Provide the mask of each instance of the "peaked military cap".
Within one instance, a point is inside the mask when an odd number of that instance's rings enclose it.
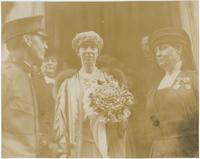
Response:
[[[47,36],[47,34],[43,31],[42,24],[42,20],[43,16],[34,16],[30,17],[27,17],[7,22],[3,27],[3,41],[5,41],[5,42],[17,36],[26,34],[27,33],[36,33],[42,36]]]

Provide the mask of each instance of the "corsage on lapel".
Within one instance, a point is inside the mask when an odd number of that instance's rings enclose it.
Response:
[[[184,87],[184,88],[189,90],[190,88],[191,90],[191,83],[190,85],[191,78],[189,77],[179,77],[175,80],[177,81],[173,84],[172,88],[175,89],[179,89],[181,86]]]

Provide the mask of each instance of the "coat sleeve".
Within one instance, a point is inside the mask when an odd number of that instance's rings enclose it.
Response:
[[[65,80],[62,84],[58,92],[56,99],[55,113],[54,120],[54,126],[55,136],[55,140],[58,145],[58,151],[62,154],[68,154],[69,152],[69,136],[68,132],[67,111],[66,107],[67,105],[67,85],[67,80]]]

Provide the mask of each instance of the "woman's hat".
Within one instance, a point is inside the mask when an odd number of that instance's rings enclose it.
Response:
[[[86,42],[90,41],[88,42],[92,42],[96,44],[99,50],[99,52],[101,52],[103,45],[103,40],[97,33],[93,31],[88,31],[90,32],[84,32],[78,33],[72,41],[72,47],[75,51],[76,53],[78,50],[78,49],[82,43]]]
[[[155,31],[150,37],[150,46],[152,50],[157,46],[160,44],[167,43],[174,43],[186,45],[190,45],[190,41],[188,35],[183,29],[179,28],[172,27],[168,27],[166,28],[162,28],[160,29]]]
[[[3,41],[6,42],[11,39],[21,35],[23,35],[27,33],[35,33],[41,36],[47,37],[46,36],[48,35],[43,31],[42,24],[42,20],[43,16],[34,16],[30,17],[27,17],[11,21],[7,22],[3,27]]]
[[[183,56],[182,57],[183,64],[182,68],[187,69],[195,69],[194,61],[192,51],[190,39],[188,35],[183,29],[179,28],[171,27],[167,27],[169,28],[162,28],[154,32],[150,37],[150,44],[151,50],[154,50],[156,46],[157,46],[161,44],[170,44],[174,45],[178,44],[182,45],[183,50],[182,51]]]

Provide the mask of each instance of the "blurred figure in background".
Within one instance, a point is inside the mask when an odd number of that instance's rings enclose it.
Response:
[[[44,60],[41,67],[42,73],[43,71],[44,78],[47,84],[52,83],[50,84],[54,84],[55,80],[54,82],[54,79],[56,76],[58,69],[58,60],[56,56],[50,55],[51,56],[47,56]]]
[[[129,125],[131,131],[130,135],[134,136],[134,144],[130,143],[131,147],[134,145],[138,145],[133,147],[136,149],[130,153],[129,157],[145,157],[148,155],[149,151],[149,146],[146,141],[146,136],[145,123],[147,116],[146,112],[144,111],[145,109],[146,99],[146,95],[151,87],[154,76],[155,66],[155,62],[152,51],[151,52],[149,41],[149,36],[148,34],[144,34],[140,39],[138,45],[139,43],[141,56],[143,59],[141,65],[143,67],[137,68],[141,71],[135,70],[136,74],[135,76],[132,76],[132,81],[135,81],[134,85],[135,89],[134,88],[136,95],[137,103],[135,107],[135,112],[132,117],[132,121]]]
[[[145,95],[151,87],[153,83],[151,82],[154,81],[155,75],[154,71],[155,72],[156,71],[155,68],[156,68],[155,66],[156,62],[154,57],[153,54],[152,50],[150,48],[150,39],[148,35],[146,35],[141,38],[141,52],[144,59],[144,65],[142,69],[142,74],[143,72],[141,79],[145,80],[144,81],[143,90]]]
[[[150,36],[146,35],[142,37],[141,40],[141,47],[143,52],[141,53],[143,53],[143,57],[147,59],[151,60],[153,57],[150,50],[149,41],[149,37]]]
[[[53,89],[55,84],[55,80],[56,76],[59,71],[59,65],[60,65],[58,56],[56,54],[58,53],[51,47],[46,51],[48,51],[46,56],[43,61],[41,67],[41,75],[36,78],[35,79],[36,87],[36,93],[38,101],[39,109],[39,116],[40,136],[40,152],[38,156],[41,157],[52,157],[53,154],[49,148],[49,144],[50,144],[53,138],[53,124],[55,105],[55,101],[53,93]]]

